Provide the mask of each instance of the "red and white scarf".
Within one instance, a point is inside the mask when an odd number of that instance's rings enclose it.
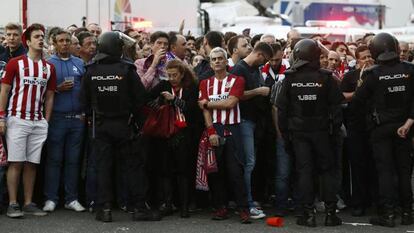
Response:
[[[180,128],[184,128],[188,126],[187,125],[185,117],[180,108],[176,106],[175,109],[176,118],[175,125]],[[183,88],[180,88],[178,91],[178,96],[175,92],[173,87],[172,90],[172,95],[176,97],[177,98],[181,99],[182,97],[182,92]]]

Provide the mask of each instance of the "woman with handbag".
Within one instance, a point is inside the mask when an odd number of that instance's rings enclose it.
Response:
[[[180,60],[172,60],[166,64],[166,72],[168,76],[168,81],[162,81],[150,91],[150,105],[153,111],[149,115],[143,127],[143,133],[150,137],[150,168],[155,176],[155,180],[157,191],[157,197],[162,214],[167,215],[172,214],[172,202],[173,184],[177,183],[180,204],[181,206],[181,218],[189,217],[188,211],[189,189],[189,178],[191,162],[191,151],[188,146],[191,145],[198,109],[197,103],[198,95],[198,90],[195,76],[188,66]]]

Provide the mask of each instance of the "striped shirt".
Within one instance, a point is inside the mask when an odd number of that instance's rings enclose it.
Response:
[[[10,116],[14,116],[28,120],[43,120],[43,107],[46,90],[55,91],[56,87],[56,75],[54,66],[42,59],[37,62],[33,61],[25,55],[23,55],[10,60],[6,66],[1,82],[12,86],[11,93],[8,104],[7,115]]]
[[[244,79],[240,77],[232,75],[228,75],[227,77],[222,80],[217,80],[214,76],[208,79],[202,80],[199,87],[199,100],[207,100],[211,102],[214,102],[227,99],[230,96],[234,96],[240,99],[243,95],[244,89]],[[213,123],[220,123],[226,125],[232,124],[236,124],[241,122],[239,103],[237,103],[236,106],[231,109],[219,110],[221,109],[210,109],[212,116]]]

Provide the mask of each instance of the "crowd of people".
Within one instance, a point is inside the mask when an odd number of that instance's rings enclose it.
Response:
[[[0,134],[4,135],[0,149],[0,201],[6,204],[6,215],[11,218],[19,218],[25,215],[44,216],[54,211],[61,202],[69,210],[96,212],[97,221],[111,222],[114,205],[130,213],[136,221],[158,221],[178,210],[183,219],[199,208],[212,208],[214,221],[229,218],[229,210],[235,210],[244,224],[271,214],[280,217],[295,215],[299,225],[313,227],[317,225],[315,212],[326,212],[325,226],[335,226],[343,224],[337,213],[349,207],[353,216],[365,216],[367,208],[375,207],[379,215],[370,219],[370,223],[394,228],[396,216],[401,216],[401,225],[413,224],[411,183],[412,165],[412,139],[410,129],[414,121],[414,71],[412,50],[409,43],[401,41],[386,33],[368,34],[354,42],[330,41],[321,34],[304,38],[293,28],[287,35],[287,40],[276,38],[270,34],[251,35],[211,31],[197,38],[189,34],[157,31],[150,33],[129,28],[124,31],[102,32],[100,25],[92,23],[84,27],[70,26],[66,28],[53,27],[46,30],[42,24],[33,24],[24,30],[20,24],[10,23],[5,26],[0,55],[2,74],[0,96]],[[34,191],[44,194],[34,204]]]

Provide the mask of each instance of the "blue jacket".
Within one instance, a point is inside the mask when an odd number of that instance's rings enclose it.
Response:
[[[8,47],[4,48],[4,50],[0,55],[0,61],[3,61],[7,63],[10,59],[16,57],[26,54],[27,50],[24,48],[22,44],[20,44],[17,50],[16,50],[12,52],[10,50]]]
[[[80,93],[81,81],[82,77],[85,72],[85,68],[82,60],[76,57],[72,56],[67,60],[64,60],[59,57],[55,55],[52,55],[48,62],[52,63],[55,66],[56,74],[57,85],[59,85],[65,81],[65,77],[74,76],[74,86],[71,90],[58,93],[55,94],[53,112],[64,113],[80,113],[84,111],[81,109],[80,100]]]

